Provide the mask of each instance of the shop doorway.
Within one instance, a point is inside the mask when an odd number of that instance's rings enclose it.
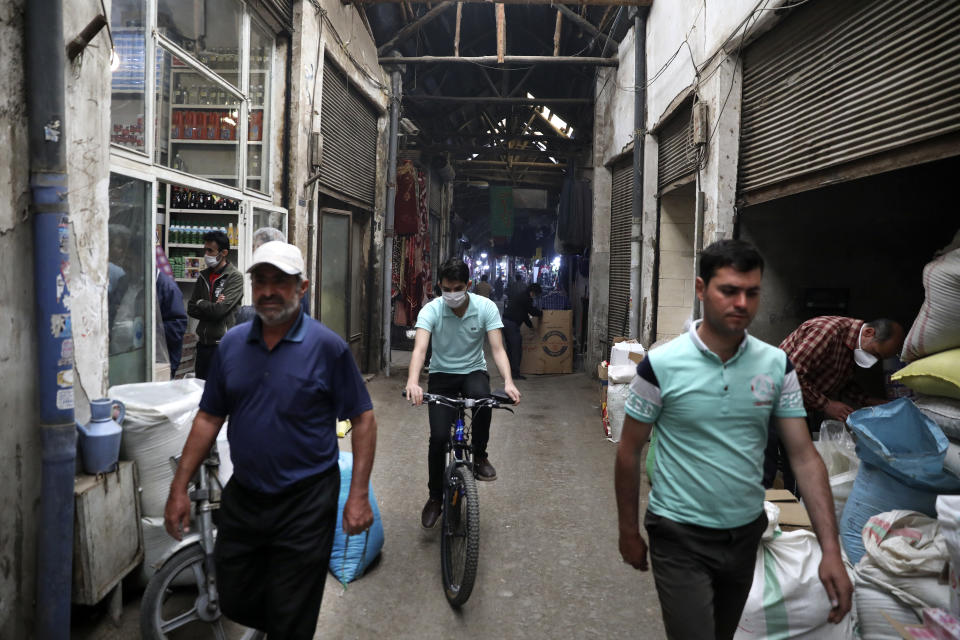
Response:
[[[365,244],[366,214],[345,209],[321,208],[319,219],[319,250],[316,267],[318,281],[314,291],[313,307],[317,318],[347,342],[359,366],[363,367],[364,295],[367,286]]]
[[[695,183],[689,182],[660,195],[659,210],[659,263],[656,324],[656,341],[667,340],[682,334],[685,321],[692,316],[695,297],[695,208],[696,202]]]

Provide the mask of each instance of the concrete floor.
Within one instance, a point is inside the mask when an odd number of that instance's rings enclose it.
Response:
[[[426,457],[428,432],[426,408],[410,408],[400,394],[406,378],[404,353],[398,351],[393,378],[376,377],[369,383],[379,427],[377,454],[372,480],[387,537],[381,560],[371,572],[345,589],[329,575],[316,638],[585,638],[598,637],[663,638],[664,633],[652,577],[623,564],[618,553],[616,512],[613,484],[614,445],[603,438],[598,413],[597,383],[583,374],[536,377],[517,383],[524,397],[515,415],[498,411],[494,417],[489,453],[500,479],[480,484],[481,546],[477,583],[470,599],[459,612],[448,607],[440,583],[439,528],[427,531],[420,527],[419,514],[427,495]],[[96,640],[137,637],[138,601],[126,602],[120,629],[102,617],[76,621],[73,638]],[[502,387],[502,379],[493,375],[493,387]],[[349,450],[349,437],[342,443]]]

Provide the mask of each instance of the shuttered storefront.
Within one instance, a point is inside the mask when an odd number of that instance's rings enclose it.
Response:
[[[692,122],[691,103],[687,102],[685,106],[680,107],[677,111],[660,129],[657,133],[658,141],[658,190],[662,192],[673,184],[686,178],[694,173],[696,168],[694,156],[692,152]]]
[[[960,154],[960,4],[954,0],[847,0],[840,2],[817,0],[795,8],[772,31],[747,48],[743,57],[743,89],[738,191],[740,204],[751,204],[835,182],[864,176]]]
[[[329,61],[325,59],[322,88],[321,133],[323,137],[323,149],[319,183],[324,191],[335,197],[345,196],[356,204],[368,207],[373,207],[375,193],[378,114],[341,71]]]
[[[630,295],[630,270],[633,192],[633,170],[632,159],[628,159],[612,166],[612,183],[611,214],[609,286],[608,339],[612,341],[613,337],[629,335],[628,318]]]

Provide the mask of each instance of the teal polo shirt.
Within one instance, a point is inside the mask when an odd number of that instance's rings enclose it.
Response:
[[[421,309],[416,324],[416,329],[424,329],[431,333],[432,349],[430,373],[468,374],[478,370],[486,370],[487,366],[483,352],[484,338],[487,332],[503,327],[498,308],[494,302],[485,297],[469,293],[469,302],[466,312],[462,318],[458,317],[449,306],[444,303],[442,297],[435,298]]]
[[[717,529],[730,529],[753,522],[763,510],[762,467],[770,417],[805,417],[801,388],[792,364],[783,351],[746,334],[736,354],[725,363],[705,345],[696,332],[699,322],[692,324],[689,331],[650,353],[639,365],[628,396],[625,412],[638,421],[655,425],[656,449],[649,509],[657,515],[679,522]]]

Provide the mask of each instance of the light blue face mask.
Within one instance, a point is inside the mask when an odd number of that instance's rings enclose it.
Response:
[[[862,325],[858,339],[858,348],[854,350],[854,358],[857,365],[862,368],[868,369],[875,365],[879,361],[878,357],[865,351],[861,347],[863,330],[867,325]]]

